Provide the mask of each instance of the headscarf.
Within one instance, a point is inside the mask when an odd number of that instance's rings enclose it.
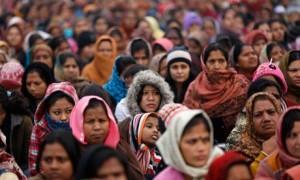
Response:
[[[160,116],[165,123],[166,127],[168,127],[168,126],[175,115],[180,112],[186,110],[188,110],[188,108],[182,104],[178,103],[170,103],[165,105],[158,111],[160,112],[158,112]]]
[[[78,102],[73,109],[70,116],[70,124],[72,131],[73,135],[81,144],[86,145],[88,141],[86,141],[83,129],[84,117],[84,112],[89,103],[91,99],[96,99],[100,101],[104,104],[106,112],[110,122],[109,123],[109,128],[108,133],[104,141],[104,144],[113,148],[116,148],[120,140],[120,135],[117,123],[111,110],[107,103],[101,98],[97,96],[86,96],[81,99]]]
[[[46,111],[45,102],[53,93],[58,92],[62,92],[71,97],[76,105],[78,98],[75,88],[68,82],[62,82],[60,83],[53,83],[48,86],[46,93],[44,97],[39,104],[37,108],[34,116],[35,124],[36,124],[43,119],[46,118]]]
[[[179,113],[175,115],[166,131],[164,133],[159,139],[156,144],[166,164],[179,171],[183,173],[191,176],[194,178],[203,177],[207,174],[209,166],[214,159],[218,156],[222,155],[223,151],[216,147],[213,147],[213,127],[209,117],[203,110],[187,110]],[[209,157],[207,163],[202,167],[193,167],[187,164],[184,159],[181,152],[179,143],[180,143],[184,129],[189,122],[197,115],[203,115],[204,119],[208,124],[210,129],[210,137],[211,149]]]
[[[52,60],[54,55],[53,51],[48,45],[44,44],[41,44],[37,45],[33,47],[31,53],[32,51],[32,57],[33,59],[34,57],[37,52],[43,50],[41,51],[45,51],[51,56]],[[34,59],[30,60],[32,61]]]
[[[143,38],[139,37],[135,37],[137,38],[134,38],[128,43],[126,53],[127,51],[127,54],[133,57],[133,56],[132,52],[131,54],[132,46],[135,42],[139,40],[144,41],[148,48],[149,53],[149,57],[151,60],[152,56],[152,48],[149,42]]]
[[[127,88],[124,81],[120,78],[120,74],[118,73],[117,66],[118,62],[122,60],[122,57],[120,56],[116,58],[115,64],[113,68],[112,74],[110,80],[103,86],[104,88],[111,96],[115,101],[117,103],[121,101],[121,99],[122,99],[126,96],[127,92]]]
[[[153,48],[155,45],[159,45],[164,48],[165,51],[168,52],[173,49],[174,45],[172,41],[166,38],[160,38],[156,40],[152,43],[153,45],[152,44]]]
[[[136,115],[130,123],[129,133],[130,137],[130,144],[131,148],[136,155],[137,159],[139,162],[142,170],[144,174],[148,174],[155,175],[155,169],[158,165],[161,160],[161,157],[155,152],[155,148],[151,148],[146,145],[146,144],[142,143],[143,130],[145,127],[146,121],[150,115],[158,116],[154,113],[143,113],[145,114],[140,114]]]
[[[198,25],[200,27],[202,23],[202,19],[201,18],[196,12],[190,11],[188,13],[187,11],[184,17],[183,24],[183,30],[186,32],[188,32],[189,28],[193,25]]]
[[[115,58],[117,53],[117,48],[115,40],[111,37],[106,35],[103,35],[98,38],[95,44],[95,56],[93,60],[90,64],[86,65],[82,72],[82,75],[90,80],[95,82],[98,84],[102,85],[108,81],[113,69],[113,66],[115,62]],[[109,57],[104,57],[99,51],[98,53],[98,48],[100,44],[103,41],[110,41],[112,46],[112,56],[108,58]]]
[[[149,65],[149,68],[154,71],[159,73],[160,69],[160,67],[161,63],[164,58],[162,57],[165,57],[166,59],[167,55],[166,53],[160,53],[158,54],[157,54],[154,56],[152,58]]]
[[[229,169],[235,164],[238,163],[242,163],[246,165],[246,162],[242,155],[238,153],[233,151],[230,151],[225,153],[220,157],[219,157],[213,161],[209,168],[209,171],[205,179],[208,180],[220,180],[225,178],[228,174]]]
[[[282,115],[277,126],[276,139],[276,144],[277,142],[279,156],[284,167],[290,167],[295,166],[295,165],[300,163],[300,158],[297,158],[293,156],[291,156],[284,146],[285,142],[284,143],[285,139],[282,139],[282,129],[284,121],[284,118],[289,111],[294,110],[299,110],[300,112],[300,106],[295,106],[287,109]]]
[[[228,67],[226,70],[218,71],[209,71],[206,66],[202,57],[201,64],[203,70],[190,85],[185,95],[183,104],[192,109],[201,109],[205,110],[211,118],[223,118],[225,124],[229,127],[234,125],[234,121],[233,119],[241,110],[246,100],[246,94],[249,82],[243,75],[238,74],[232,67]]]
[[[269,93],[262,92],[261,92],[253,94],[247,101],[246,106],[246,123],[245,127],[241,132],[239,138],[235,138],[235,142],[231,142],[231,144],[229,144],[229,149],[232,150],[240,152],[248,158],[248,161],[254,161],[254,160],[259,154],[262,149],[262,145],[264,141],[265,140],[261,138],[256,135],[255,132],[254,124],[253,119],[253,110],[256,97],[261,96],[265,96],[272,103],[275,108],[276,112],[280,114],[281,112],[281,108],[279,102],[273,96],[268,94]]]
[[[258,40],[263,39],[267,42],[268,42],[268,40],[265,34],[260,30],[256,30],[252,31],[245,36],[245,38],[244,42],[247,44],[252,45]]]
[[[285,78],[288,88],[288,93],[290,93],[297,97],[294,101],[297,101],[295,102],[300,103],[300,87],[298,87],[294,84],[292,80],[288,74],[288,70],[290,54],[295,51],[288,51],[290,52],[286,53],[282,60],[281,60],[279,64],[279,68],[280,68]]]
[[[164,32],[161,30],[158,22],[154,17],[150,16],[146,16],[145,19],[149,24],[153,32],[153,37],[156,39],[162,38],[164,36]]]

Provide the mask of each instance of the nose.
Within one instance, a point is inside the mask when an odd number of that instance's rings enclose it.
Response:
[[[93,130],[96,131],[100,130],[101,128],[101,126],[99,122],[96,122],[93,127]]]
[[[57,160],[52,160],[50,164],[50,166],[51,170],[55,170],[58,169],[58,164]]]
[[[265,112],[263,115],[263,122],[267,122],[271,121],[271,116],[267,113]]]
[[[148,100],[153,100],[154,98],[154,94],[153,93],[149,93],[147,97]]]
[[[69,116],[65,113],[62,113],[61,117],[60,118],[61,121],[67,121],[68,117]]]

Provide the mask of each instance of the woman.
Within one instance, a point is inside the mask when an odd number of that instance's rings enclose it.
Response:
[[[300,56],[300,51],[291,51],[287,53],[286,53],[279,65],[280,68],[283,73],[286,80],[288,86],[288,90],[285,96],[285,98],[287,102],[288,107],[300,104]]]
[[[158,73],[164,78],[166,78],[167,74],[167,54],[165,53],[160,53],[152,57],[152,59],[149,65],[149,69],[150,69]]]
[[[175,115],[172,120],[166,131],[160,138],[156,143],[159,150],[164,160],[168,167],[161,172],[154,178],[155,180],[172,179],[180,180],[189,179],[202,179],[206,176],[209,166],[214,159],[224,153],[218,148],[213,146],[213,127],[209,118],[205,112],[201,110],[185,110]],[[194,158],[196,157],[202,157],[200,158]]]
[[[160,38],[156,40],[155,40],[152,45],[153,54],[154,56],[161,53],[166,53],[173,49],[174,45],[173,45],[172,41],[168,40],[170,39],[164,38]]]
[[[86,150],[82,156],[79,162],[78,169],[76,175],[76,180],[87,179],[103,179],[112,178],[120,180],[125,180],[129,179],[129,173],[128,162],[124,156],[115,150],[109,147],[100,145],[94,145]]]
[[[34,177],[29,178],[32,180],[39,180],[54,179],[58,178],[63,179],[73,179],[76,171],[77,163],[79,159],[80,153],[80,149],[78,144],[74,137],[73,137],[71,132],[66,131],[62,130],[56,130],[47,135],[47,136],[40,146],[40,151],[37,158],[37,171],[39,174]]]
[[[175,27],[167,29],[165,34],[164,37],[170,40],[171,40],[175,47],[176,46],[180,46],[184,45],[184,39],[180,29]]]
[[[247,162],[252,163],[261,152],[264,156],[272,152],[272,147],[266,147],[262,144],[272,139],[275,134],[275,130],[277,122],[281,113],[282,112],[278,101],[274,97],[267,93],[263,92],[253,94],[247,101],[246,106],[246,119],[247,119],[245,127],[239,134],[238,137],[233,138],[228,143],[228,149],[231,150],[236,151],[243,155],[247,161]],[[270,150],[267,153],[267,148]]]
[[[116,120],[115,119],[111,110],[107,104],[102,98],[95,96],[86,96],[81,98],[74,108],[71,113],[70,120],[70,124],[72,131],[73,135],[81,145],[84,148],[97,144],[105,145],[118,150],[118,151],[126,156],[129,163],[129,179],[134,179],[138,180],[143,177],[138,163],[128,144],[124,143],[120,140],[120,135]]]
[[[35,121],[31,136],[31,139],[29,149],[29,166],[31,175],[36,175],[36,160],[39,153],[39,148],[41,143],[49,133],[57,129],[61,128],[70,131],[69,117],[74,106],[78,99],[76,92],[74,88],[71,84],[66,82],[60,83],[53,83],[48,87],[44,98],[39,104],[35,113],[34,120]]]
[[[114,100],[116,105],[118,103],[119,103],[120,100],[125,97],[127,93],[127,89],[125,83],[121,78],[121,75],[130,65],[135,64],[135,60],[130,56],[121,55],[116,58],[115,63],[112,74],[110,79],[104,86],[104,88],[110,95]]]
[[[167,73],[166,82],[170,85],[171,89],[175,95],[174,100],[175,103],[182,103],[184,99],[185,94],[189,85],[195,78],[196,77],[192,74],[191,67],[191,60],[192,62],[191,56],[189,52],[182,50],[176,49],[170,52],[169,52],[167,57],[168,69]]]
[[[232,55],[231,60],[234,65],[234,67],[240,75],[241,74],[242,74],[247,77],[248,80],[251,81],[254,73],[259,64],[259,62],[257,54],[255,52],[253,47],[249,45],[243,44],[237,44],[239,45],[235,45],[232,51]]]
[[[55,82],[55,80],[49,67],[46,65],[42,63],[33,63],[27,67],[23,75],[22,80],[22,85],[21,90],[24,96],[29,100],[31,113],[32,112],[34,114],[38,103],[42,100],[46,92],[47,88],[51,83]]]
[[[24,99],[24,97],[15,92],[8,96],[8,92],[2,87],[0,85],[0,128],[6,137],[6,151],[12,155],[21,168],[25,171],[28,167],[28,151],[32,126],[32,119],[31,114],[28,108],[27,103]]]
[[[278,43],[274,42],[266,45],[262,50],[260,54],[260,55],[259,59],[260,63],[268,62],[272,60],[272,63],[275,63],[277,65],[279,64],[282,58],[286,52],[286,50],[283,45],[282,45]]]
[[[11,56],[16,59],[24,66],[25,64],[25,53],[22,48],[24,37],[23,30],[16,24],[9,26],[6,31],[6,40],[12,52]]]
[[[116,55],[117,51],[117,47],[114,39],[109,36],[104,35],[98,38],[97,42],[95,44],[95,56],[91,63],[85,66],[82,72],[82,76],[100,85],[104,84],[108,81],[113,69],[114,62]]]
[[[260,55],[261,52],[263,48],[268,42],[268,40],[266,36],[262,31],[258,30],[255,30],[249,33],[245,36],[245,40],[244,42],[249,45],[253,47],[255,51],[256,54],[259,55]]]
[[[56,80],[61,81],[66,81],[71,82],[76,79],[79,78],[80,74],[79,62],[78,57],[74,54],[70,52],[65,52],[63,53],[62,53],[57,56],[57,60],[54,68],[54,72]]]
[[[156,112],[164,105],[173,102],[173,98],[174,98],[173,94],[170,89],[169,85],[156,73],[150,70],[146,70],[138,73],[134,76],[133,82],[129,87],[125,101],[126,101],[126,105],[125,105],[128,110],[129,114],[126,115],[126,117],[134,117],[136,114],[148,112]]]
[[[240,154],[236,152],[232,151],[230,152],[226,152],[225,154],[218,158],[213,161],[209,169],[209,171],[205,179],[208,180],[220,180],[222,179],[227,180],[238,179],[249,180],[253,179],[252,174],[248,165],[248,164]]]
[[[33,47],[31,52],[32,58],[31,62],[40,62],[45,64],[52,70],[54,67],[55,62],[54,59],[54,55],[53,51],[48,45],[44,44],[40,44]]]
[[[228,58],[228,54],[226,50],[224,50],[222,46],[216,43],[211,44],[205,49],[202,60],[202,67],[203,71],[197,77],[189,86],[184,99],[183,104],[192,109],[204,109],[212,119],[215,131],[215,140],[219,143],[225,142],[227,136],[235,124],[236,116],[241,110],[246,100],[246,93],[248,86],[248,80],[243,75],[239,75],[230,65]]]
[[[287,110],[281,117],[278,123],[276,136],[277,150],[274,152],[261,162],[257,173],[255,178],[274,179],[281,179],[285,171],[299,164],[300,159],[300,155],[298,149],[297,151],[297,146],[299,146],[299,132],[300,122],[299,124],[300,116],[300,106],[295,106],[297,107],[292,107]]]

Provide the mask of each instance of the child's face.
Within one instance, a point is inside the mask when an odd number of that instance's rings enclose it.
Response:
[[[157,117],[153,117],[151,116],[149,117],[148,117],[145,123],[145,125],[142,132],[142,143],[146,144],[148,147],[152,147],[155,146],[155,142],[158,140],[161,135],[159,125],[159,121]]]
[[[103,107],[102,106],[98,106],[96,107],[90,108],[85,111],[84,116],[83,130],[84,132],[86,142],[90,145],[93,144],[103,144],[108,133],[109,129],[109,119]]]

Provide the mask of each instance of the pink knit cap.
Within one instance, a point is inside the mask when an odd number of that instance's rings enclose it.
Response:
[[[167,52],[171,50],[171,48],[172,50],[174,46],[172,42],[172,41],[166,38],[161,38],[157,39],[157,40],[153,42],[153,47],[157,44],[163,47],[166,51]]]
[[[17,88],[21,87],[22,83],[22,78],[24,71],[24,69],[20,63],[12,61],[10,61],[3,65],[1,70],[0,73],[0,85],[1,85],[8,90],[16,89]]]
[[[284,93],[286,93],[288,89],[288,87],[283,74],[279,67],[275,64],[268,62],[267,62],[259,65],[259,66],[255,72],[252,81],[254,81],[264,76],[270,75],[273,76],[280,81],[280,85]]]
[[[160,109],[158,113],[161,117],[163,121],[164,121],[166,126],[168,126],[173,118],[177,113],[183,111],[183,110],[187,110],[189,109],[185,106],[181,104],[177,103],[170,103],[165,105]]]

